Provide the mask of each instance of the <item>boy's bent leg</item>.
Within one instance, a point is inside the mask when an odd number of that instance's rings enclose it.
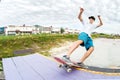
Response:
[[[70,56],[75,49],[81,44],[84,42],[81,40],[77,40],[79,41],[74,42],[70,48],[69,49],[67,55],[64,55],[62,58],[63,60],[67,62],[71,62],[70,57]]]
[[[90,47],[88,50],[81,59],[80,62],[84,62],[90,55],[94,50],[94,47]]]
[[[78,48],[79,45],[83,43],[83,41],[81,40],[77,40],[79,41],[74,42],[72,46],[70,47],[68,51],[67,56],[70,57],[70,56],[75,49]]]

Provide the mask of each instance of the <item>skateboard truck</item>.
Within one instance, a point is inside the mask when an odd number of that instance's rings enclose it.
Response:
[[[68,72],[72,72],[72,68],[68,65],[66,64],[61,64],[60,63],[59,68],[63,68],[64,69]]]

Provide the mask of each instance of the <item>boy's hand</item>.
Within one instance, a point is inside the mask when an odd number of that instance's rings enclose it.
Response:
[[[78,16],[78,19],[82,22],[83,21],[82,16],[82,14],[84,10],[83,8],[80,8],[80,12]]]
[[[100,15],[98,15],[98,18],[100,18]]]
[[[83,12],[85,10],[82,8],[80,8],[80,12]]]
[[[98,15],[99,22],[100,23],[96,26],[99,27],[103,25],[100,15]]]

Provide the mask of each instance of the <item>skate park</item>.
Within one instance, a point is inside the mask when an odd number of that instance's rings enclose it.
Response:
[[[82,69],[75,69],[71,72],[69,73],[64,70],[65,69],[61,69],[58,67],[58,63],[54,61],[51,57],[46,57],[37,53],[24,56],[21,56],[9,58],[3,58],[3,68],[6,80],[41,80],[54,80],[52,79],[59,80],[63,79],[66,80],[83,80],[83,79],[87,80],[104,79],[102,80],[108,79],[112,80],[113,79],[118,80],[120,79],[120,75],[119,62],[117,65],[117,61],[120,61],[117,58],[119,54],[117,56],[113,56],[114,55],[110,53],[112,53],[115,52],[116,54],[120,51],[117,52],[119,44],[117,44],[115,43],[120,41],[119,40],[113,41],[112,40],[114,39],[109,40],[103,39],[98,39],[100,40],[95,40],[95,45],[99,43],[100,44],[104,42],[105,42],[103,47],[98,49],[101,51],[95,51],[91,57],[84,63],[90,66],[92,66],[90,70]],[[77,49],[71,57],[74,61],[77,61],[79,57],[80,57],[78,53],[75,52],[78,52],[81,48],[81,47]],[[61,57],[64,54],[58,54],[60,55],[55,55]],[[112,47],[114,47],[114,49],[112,49],[116,51],[110,51]],[[109,55],[113,55],[111,56],[109,57],[108,56]],[[104,54],[100,53],[103,52],[104,52]],[[100,46],[96,46],[96,48],[98,47]],[[78,56],[77,57],[77,58],[74,57]],[[113,58],[112,59],[112,60],[109,59]],[[108,53],[110,54],[106,54],[107,53]],[[108,58],[106,58],[107,56]],[[113,43],[110,43],[111,42]]]

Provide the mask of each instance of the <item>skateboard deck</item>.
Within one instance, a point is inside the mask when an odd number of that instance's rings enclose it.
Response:
[[[56,57],[54,57],[55,60],[60,63],[59,66],[59,67],[64,69],[68,72],[72,72],[72,69],[75,68],[83,68],[77,65],[73,62],[68,62],[70,63],[66,62],[60,58]]]

